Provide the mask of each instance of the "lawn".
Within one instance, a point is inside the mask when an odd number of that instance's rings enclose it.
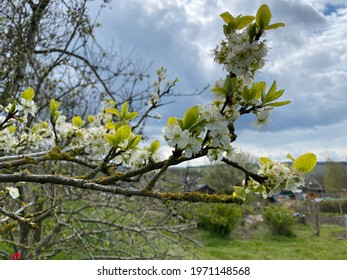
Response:
[[[315,236],[315,229],[310,225],[296,225],[295,230],[296,237],[289,237],[275,236],[268,232],[264,225],[262,224],[252,230],[251,228],[241,227],[235,230],[229,238],[222,238],[214,236],[210,234],[200,232],[197,238],[202,241],[202,246],[196,248],[195,257],[199,259],[222,259],[226,260],[230,259],[249,260],[277,260],[281,259],[290,260],[347,260],[347,239],[338,239],[343,235],[345,231],[344,227],[333,225],[321,225],[320,232],[320,236]]]

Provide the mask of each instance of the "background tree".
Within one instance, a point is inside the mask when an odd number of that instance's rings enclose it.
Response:
[[[244,174],[240,169],[236,169],[231,166],[219,163],[220,164],[211,164],[204,174],[202,178],[201,177],[201,182],[208,184],[214,188],[221,193],[233,193],[233,186],[241,185],[244,178]],[[251,171],[256,172],[257,168],[257,163],[256,165],[257,160],[251,155],[244,152],[234,154],[234,160]]]
[[[328,160],[324,171],[324,177],[323,181],[325,189],[326,192],[331,193],[337,193],[345,191],[347,187],[347,171],[346,164],[341,162],[337,162],[330,160]]]

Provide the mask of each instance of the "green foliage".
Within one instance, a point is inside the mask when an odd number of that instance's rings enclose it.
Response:
[[[323,178],[324,185],[326,192],[333,193],[341,192],[342,191],[346,191],[347,187],[347,165],[344,163],[338,162],[328,161],[324,169],[324,180]]]
[[[293,168],[300,170],[303,173],[307,173],[311,171],[316,165],[317,161],[317,158],[315,154],[311,153],[307,153],[300,156],[293,161]]]
[[[34,89],[30,87],[29,87],[21,94],[21,98],[23,98],[28,101],[33,99],[35,95]]]
[[[286,25],[283,23],[277,23],[269,25],[272,17],[272,14],[270,9],[268,5],[264,4],[260,6],[256,14],[256,18],[255,16],[257,27],[261,30],[267,30],[276,29],[280,27],[284,27]]]
[[[53,97],[50,101],[50,117],[53,124],[55,124],[58,118],[61,114],[58,110],[61,104],[61,102],[56,102],[54,98]]]
[[[154,140],[151,144],[149,148],[149,151],[153,153],[154,153],[159,150],[160,145],[160,141],[158,140]]]
[[[186,111],[182,120],[183,124],[183,129],[190,129],[197,121],[199,117],[200,112],[199,111],[199,107],[196,105],[191,107]]]
[[[347,213],[347,200],[325,200],[320,202],[319,203],[319,210],[324,213],[341,213],[341,210],[343,213]]]
[[[229,12],[225,12],[221,14],[220,15],[220,16],[226,24],[225,26],[224,24],[224,29],[226,34],[230,32],[230,30],[240,30],[244,28],[253,22],[255,18],[254,16],[244,16],[240,15],[235,18]]]
[[[246,200],[247,195],[245,187],[241,187],[235,186],[232,188],[234,189],[234,193],[233,194],[237,197],[241,198],[242,200]]]
[[[239,222],[242,217],[242,210],[238,207],[234,205],[226,204],[211,204],[209,205],[201,204],[198,206],[198,210],[196,218],[198,227],[218,236],[228,236],[233,229],[237,226]]]
[[[288,100],[280,102],[271,102],[275,100],[276,100],[282,96],[284,92],[284,90],[278,90],[277,92],[277,85],[276,81],[274,81],[266,95],[265,92],[262,96],[262,104],[268,106],[276,107],[286,105],[292,103]]]
[[[74,118],[73,116],[72,122],[74,126],[78,127],[82,127],[85,123],[80,116],[75,116]]]
[[[268,5],[264,4],[260,6],[256,14],[256,22],[259,28],[259,29],[263,29],[269,25],[272,16],[271,11]]]
[[[267,224],[270,230],[273,234],[278,235],[289,236],[289,237],[294,235],[293,231],[293,227],[295,223],[296,222],[292,212],[287,209],[283,206],[279,206],[271,205],[264,211],[263,216],[264,222]]]
[[[142,139],[142,136],[140,135],[136,135],[132,134],[129,138],[128,140],[127,149],[131,149],[135,148]]]
[[[124,125],[122,126],[116,130],[115,134],[106,134],[105,137],[112,147],[116,148],[123,142],[128,138],[130,137],[131,133],[131,127],[128,125]]]

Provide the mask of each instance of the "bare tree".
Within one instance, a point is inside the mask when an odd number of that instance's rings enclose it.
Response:
[[[147,119],[156,117],[152,112],[157,108],[166,104],[165,97],[173,94],[172,88],[177,80],[163,84],[163,74],[165,70],[161,69],[154,86],[148,71],[151,65],[143,66],[131,58],[132,52],[125,54],[102,48],[95,39],[94,31],[99,25],[96,18],[92,18],[88,15],[87,0],[72,1],[40,0],[5,0],[0,3],[0,101],[2,106],[14,100],[19,100],[20,94],[28,85],[35,89],[39,111],[39,118],[46,119],[49,115],[48,106],[51,98],[62,102],[64,113],[71,117],[76,114],[84,115],[98,111],[102,100],[107,98],[116,101],[116,107],[120,106],[126,101],[129,105],[130,110],[137,110],[140,116],[132,127],[142,135]],[[189,225],[170,225],[170,212],[161,210],[156,224],[149,224],[148,214],[153,203],[137,201],[138,208],[130,207],[133,203],[113,195],[92,194],[69,188],[59,189],[53,184],[44,185],[40,184],[23,184],[19,187],[21,192],[20,202],[13,202],[5,207],[1,204],[1,213],[6,216],[0,220],[2,233],[0,241],[8,250],[0,252],[8,259],[10,251],[20,251],[23,258],[55,258],[64,252],[63,257],[98,258],[166,258],[173,252],[167,252],[167,246],[155,246],[156,241],[165,244],[165,239],[170,239],[170,244],[177,243],[177,236],[184,236],[183,229],[187,229]],[[71,164],[55,164],[47,162],[43,153],[38,155],[37,160],[43,160],[43,164],[29,169],[53,175],[62,172],[67,175],[86,172],[86,169],[95,168],[96,164],[79,161],[76,157]],[[108,1],[101,1],[100,9],[106,6]],[[18,164],[15,170],[20,172],[22,164]],[[24,220],[30,217],[31,221],[28,225]],[[7,209],[13,209],[13,215]],[[126,219],[131,217],[131,223]],[[23,157],[17,156],[18,161]],[[31,231],[34,224],[35,231]],[[5,163],[6,157],[1,161]]]

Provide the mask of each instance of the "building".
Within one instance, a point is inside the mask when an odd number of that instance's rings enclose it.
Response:
[[[305,184],[303,188],[302,189],[302,195],[305,195],[305,199],[308,200],[312,200],[316,198],[320,198],[322,197],[325,190],[323,184],[321,183],[313,177],[311,176],[306,178],[305,179]]]
[[[197,184],[194,189],[194,191],[196,191],[207,194],[212,194],[216,193],[216,190],[208,185],[206,184]]]

